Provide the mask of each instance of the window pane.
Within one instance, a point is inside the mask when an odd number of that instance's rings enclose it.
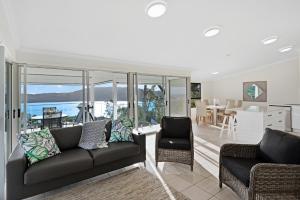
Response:
[[[128,103],[127,98],[127,74],[98,71],[89,71],[90,79],[89,83],[90,87],[90,103],[92,107],[90,111],[94,118],[94,120],[100,120],[106,118],[115,119],[127,116]]]
[[[138,75],[138,86],[137,90],[138,96],[138,104],[137,102],[138,108],[137,107],[138,114],[138,126],[143,126],[159,124],[161,120],[165,113],[164,90],[163,81],[163,77],[161,76]]]
[[[27,113],[27,131],[34,131],[44,127],[53,128],[72,126],[82,122],[83,115],[82,112],[83,89],[82,84],[82,71],[63,70],[53,69],[31,68],[27,67],[27,105],[26,109]],[[22,110],[23,112],[23,106],[21,106]]]
[[[169,78],[170,104],[170,116],[187,116],[187,103],[186,82],[186,78]]]

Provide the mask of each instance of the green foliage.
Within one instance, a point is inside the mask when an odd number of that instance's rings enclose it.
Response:
[[[164,98],[164,93],[163,88],[159,85],[144,85],[143,92],[139,100],[138,107],[138,125],[141,126],[145,126],[153,124],[157,124],[160,123],[161,119],[164,115],[165,111]],[[111,100],[106,102],[105,117],[111,118],[112,120],[113,116],[113,101]],[[128,108],[126,107],[119,107],[117,112],[118,114],[118,119],[123,119],[128,117]]]

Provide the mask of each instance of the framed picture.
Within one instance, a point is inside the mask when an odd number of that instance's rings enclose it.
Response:
[[[201,99],[201,83],[191,83],[191,99]]]
[[[243,101],[256,102],[267,102],[267,81],[256,81],[254,82],[244,82],[243,85]]]

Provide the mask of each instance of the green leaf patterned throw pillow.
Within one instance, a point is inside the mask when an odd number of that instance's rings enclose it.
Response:
[[[61,153],[53,137],[48,128],[47,128],[40,131],[29,133],[20,134],[19,137],[19,142],[22,147],[25,151],[25,154],[29,161],[30,165],[58,154]]]
[[[123,119],[120,119],[113,121],[112,126],[111,135],[109,141],[110,143],[115,142],[134,142],[132,134],[133,124],[133,123],[130,119],[126,118],[121,118]]]

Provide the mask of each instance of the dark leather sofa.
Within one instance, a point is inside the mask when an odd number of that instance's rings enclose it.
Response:
[[[45,192],[70,184],[121,168],[140,162],[145,162],[146,157],[145,142],[145,135],[137,135],[133,134],[134,139],[134,143],[130,142],[109,143],[109,147],[90,151],[79,148],[78,145],[81,135],[82,129],[81,125],[80,126],[72,127],[53,130],[51,132],[55,139],[62,153],[32,165],[33,166],[28,167],[28,162],[20,145],[17,146],[11,155],[6,165],[7,171],[7,199],[10,200],[21,199]],[[110,133],[108,133],[107,138],[109,137]]]

